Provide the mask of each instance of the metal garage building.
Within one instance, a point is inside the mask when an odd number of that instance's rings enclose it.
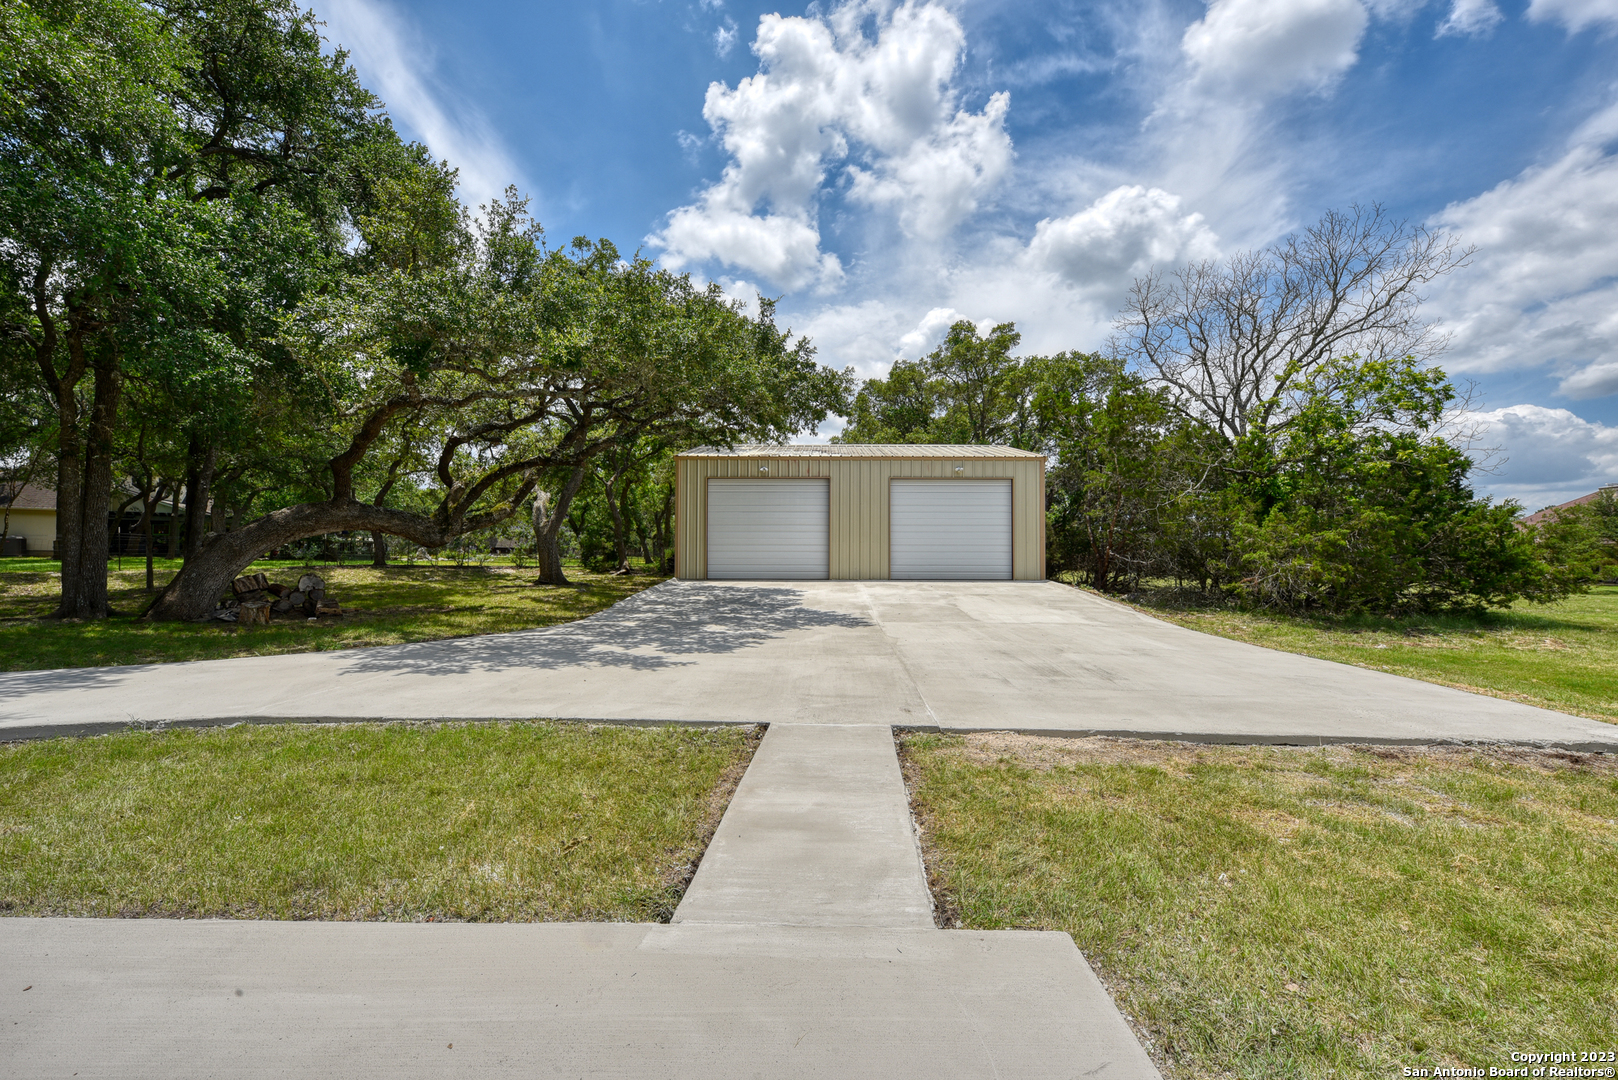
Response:
[[[869,579],[1041,580],[1045,574],[1044,456],[998,445],[877,445],[745,446],[730,449],[700,448],[676,456],[676,576],[683,579]]]

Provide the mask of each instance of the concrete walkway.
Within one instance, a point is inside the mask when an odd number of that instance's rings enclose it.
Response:
[[[848,723],[869,721],[950,729],[1132,734],[1227,741],[1510,741],[1618,752],[1618,726],[1200,634],[1054,583],[804,582],[766,583],[671,582],[648,590],[591,619],[546,630],[405,646],[181,664],[0,674],[0,738],[103,729],[135,723],[243,719],[559,717],[640,721]]]
[[[932,903],[890,729],[883,726],[825,726],[772,724],[739,786],[672,921],[677,924],[693,923],[925,929],[934,926]]]
[[[888,726],[772,725],[737,791],[671,925],[577,924],[416,924],[0,919],[0,1077],[426,1077],[1001,1078],[1159,1080],[1158,1073],[1068,935],[1048,932],[975,932],[934,929],[929,895]]]
[[[21,1080],[225,1078],[633,1078],[948,1080],[952,1078],[1157,1078],[1067,936],[1049,933],[578,924],[424,924],[0,919],[0,1076]]]

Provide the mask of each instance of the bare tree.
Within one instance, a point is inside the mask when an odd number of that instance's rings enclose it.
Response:
[[[1155,270],[1134,282],[1125,309],[1116,322],[1112,349],[1148,376],[1172,389],[1182,409],[1209,422],[1230,440],[1273,426],[1287,417],[1289,392],[1310,370],[1329,359],[1356,354],[1373,361],[1410,355],[1426,361],[1443,351],[1448,336],[1418,316],[1424,285],[1465,264],[1472,252],[1449,235],[1388,218],[1381,206],[1355,207],[1346,212],[1329,210],[1318,223],[1264,250],[1239,253],[1222,262],[1209,259],[1166,274]]]

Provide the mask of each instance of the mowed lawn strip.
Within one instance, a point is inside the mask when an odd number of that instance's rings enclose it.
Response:
[[[535,723],[286,725],[134,733],[0,745],[0,914],[374,920],[667,920],[756,744],[753,728],[645,728]]]
[[[98,622],[60,622],[48,619],[59,594],[59,570],[45,560],[0,560],[0,670],[13,671],[210,659],[386,645],[542,627],[587,617],[663,579],[647,573],[617,576],[568,567],[571,586],[536,585],[536,571],[505,566],[307,566],[303,564],[258,563],[248,569],[293,586],[302,572],[319,574],[350,615],[313,621],[277,618],[268,626],[241,627],[223,623],[145,623],[134,617],[152,598],[144,589],[144,568],[132,559],[111,573],[110,590],[114,617]],[[178,569],[178,561],[163,566],[156,578],[164,584]]]
[[[1618,722],[1618,586],[1598,586],[1589,593],[1544,606],[1522,602],[1509,609],[1480,614],[1391,618],[1309,618],[1253,612],[1178,608],[1160,603],[1136,604],[1137,610],[1189,628],[1262,646],[1379,670],[1609,722]]]
[[[1057,740],[1022,736],[909,734],[900,744],[932,883],[949,917],[972,929],[1035,928],[1070,932],[1173,1078],[1397,1076],[1404,1066],[1508,1067],[1510,1051],[1618,1050],[1618,764],[1609,756],[1512,749],[1204,747],[1107,739]]]

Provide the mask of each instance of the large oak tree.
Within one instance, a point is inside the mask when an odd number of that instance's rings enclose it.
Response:
[[[360,221],[370,271],[351,275],[332,293],[311,299],[288,319],[281,337],[303,375],[296,394],[307,410],[302,420],[329,432],[335,452],[323,462],[323,497],[277,508],[241,528],[209,537],[156,602],[149,618],[193,618],[207,614],[232,578],[263,552],[304,537],[355,528],[392,535],[433,549],[526,511],[528,499],[547,476],[563,479],[554,504],[558,523],[592,461],[612,449],[657,436],[699,441],[779,440],[815,426],[830,411],[844,407],[848,376],[817,365],[808,342],[776,327],[770,303],[751,316],[714,286],[700,287],[639,257],[625,259],[610,243],[579,241],[551,251],[515,193],[486,207],[477,222],[450,211],[445,168],[422,162],[416,179],[391,189],[377,214]],[[356,478],[406,445],[430,464],[420,479],[437,497],[431,512],[394,508],[366,495]],[[563,581],[555,546],[541,537],[542,577]]]
[[[219,405],[251,387],[254,369],[273,358],[277,318],[343,259],[349,206],[364,190],[355,179],[375,157],[399,153],[399,141],[340,53],[326,54],[313,15],[284,0],[151,0],[31,0],[5,6],[1,13],[0,218],[6,238],[0,261],[10,297],[25,297],[26,306],[8,305],[5,361],[30,364],[56,405],[57,493],[62,616],[97,618],[106,615],[109,494],[127,380],[137,378],[168,388],[178,416],[225,416]],[[226,433],[205,423],[193,431],[188,508],[194,520],[208,504],[212,465]]]

